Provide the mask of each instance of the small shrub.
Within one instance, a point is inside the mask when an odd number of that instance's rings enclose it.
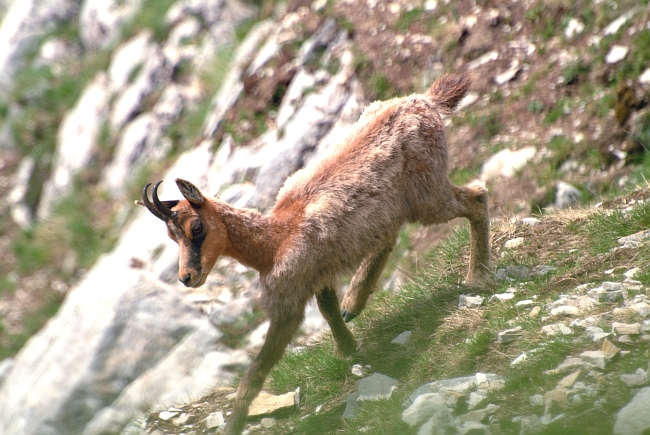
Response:
[[[376,100],[386,100],[394,97],[394,91],[392,91],[392,87],[390,82],[386,74],[379,72],[381,73],[375,73],[370,77],[369,81],[371,88],[371,92],[374,96]]]
[[[410,28],[412,23],[417,20],[421,20],[423,18],[424,10],[421,8],[417,7],[409,11],[403,11],[400,17],[396,23],[395,26],[396,29],[402,31],[408,31]]]
[[[567,65],[563,68],[562,73],[563,80],[565,85],[573,84],[578,81],[579,77],[588,74],[591,70],[591,66],[587,63],[582,60],[578,60]]]
[[[545,118],[544,122],[547,124],[551,124],[562,118],[566,115],[568,108],[568,102],[565,98],[560,98],[552,109],[550,109]]]
[[[623,62],[620,68],[619,77],[623,79],[632,78],[638,78],[645,69],[650,63],[650,29],[644,29],[636,34],[632,42],[632,48]]]
[[[544,107],[542,103],[535,99],[531,100],[527,107],[527,110],[532,113],[541,113],[544,109]]]
[[[25,274],[33,272],[46,266],[51,261],[51,250],[48,244],[36,238],[33,231],[23,231],[18,238],[13,243],[13,252],[17,259],[17,268],[19,272]]]

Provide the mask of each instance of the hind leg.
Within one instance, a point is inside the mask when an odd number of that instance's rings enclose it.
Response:
[[[490,230],[487,189],[481,186],[475,185],[470,186],[458,187],[453,186],[454,196],[456,197],[458,208],[458,216],[468,218],[470,225],[470,256],[469,269],[466,278],[466,282],[473,284],[488,282],[492,280],[492,268],[490,258]]]
[[[318,305],[320,311],[328,323],[335,341],[336,351],[339,355],[346,357],[356,350],[357,343],[353,335],[344,323],[339,311],[339,302],[336,292],[333,287],[327,286],[315,295]]]
[[[358,316],[365,307],[370,296],[374,291],[377,283],[392,251],[393,247],[392,244],[390,247],[369,256],[364,260],[354,276],[342,303],[342,308],[341,315],[347,323]]]

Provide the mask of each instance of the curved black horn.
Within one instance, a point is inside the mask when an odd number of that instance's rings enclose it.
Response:
[[[149,200],[148,197],[148,189],[151,185],[151,183],[148,183],[144,188],[143,190],[142,197],[143,202],[145,206],[153,215],[162,220],[166,222],[167,218],[157,210]]]
[[[178,218],[178,214],[175,212],[173,212],[162,204],[158,197],[157,190],[162,181],[160,181],[154,185],[152,195],[153,202],[156,208],[164,217],[165,221],[169,220],[176,221]]]

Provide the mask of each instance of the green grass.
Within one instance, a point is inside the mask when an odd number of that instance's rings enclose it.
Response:
[[[591,65],[587,63],[581,59],[577,61],[572,62],[565,66],[562,70],[562,75],[564,84],[567,85],[573,84],[579,80],[579,78],[583,77],[588,74],[591,70]]]
[[[566,115],[566,111],[568,107],[569,101],[565,98],[560,98],[556,103],[549,111],[546,116],[544,120],[544,124],[551,124],[562,118]]]
[[[39,309],[29,315],[23,323],[23,329],[20,333],[12,334],[7,333],[3,323],[0,318],[0,338],[1,342],[0,349],[0,361],[5,358],[15,356],[31,336],[40,330],[48,320],[56,314],[63,300],[64,295],[60,293],[52,292],[45,297]]]
[[[473,113],[470,113],[465,116],[466,121],[472,128],[476,132],[477,138],[488,141],[501,132],[503,124],[500,113],[492,111],[485,115],[477,115]]]
[[[591,217],[589,221],[582,230],[586,233],[589,241],[591,251],[596,254],[607,252],[618,245],[618,238],[633,234],[640,231],[650,228],[650,204],[645,203],[633,208],[627,212],[615,211],[611,213],[598,213]]]
[[[637,79],[640,75],[650,63],[650,29],[643,29],[635,35],[632,43],[632,47],[628,55],[624,60],[619,71],[619,77],[622,79],[632,78]]]
[[[277,394],[300,387],[305,401],[302,414],[290,418],[291,433],[302,434],[331,433],[416,434],[417,428],[408,428],[401,420],[402,402],[416,388],[430,381],[471,375],[477,372],[494,372],[506,377],[505,389],[490,393],[489,401],[500,405],[505,412],[502,427],[505,433],[518,432],[518,426],[511,422],[512,415],[539,414],[540,410],[529,404],[529,396],[551,390],[565,374],[545,374],[568,357],[596,347],[583,336],[545,337],[539,331],[548,321],[526,315],[530,309],[515,309],[514,302],[538,295],[537,306],[553,301],[579,283],[575,278],[585,275],[585,264],[617,244],[617,238],[650,227],[650,204],[644,204],[625,213],[595,213],[588,219],[571,220],[560,226],[567,236],[577,234],[585,239],[585,247],[576,251],[560,250],[542,263],[531,253],[524,255],[515,249],[494,260],[496,268],[514,264],[544,264],[556,267],[555,271],[545,276],[532,277],[523,283],[499,282],[490,287],[468,287],[460,284],[466,269],[469,244],[469,226],[460,226],[426,256],[427,267],[414,275],[398,292],[378,292],[363,314],[355,319],[353,331],[360,344],[358,352],[352,358],[342,359],[334,356],[331,336],[325,335],[322,343],[288,355],[271,373],[270,385]],[[567,417],[544,428],[544,433],[611,433],[614,415],[632,397],[629,389],[617,381],[604,384],[594,397],[580,404],[569,404]],[[349,392],[355,392],[358,380],[349,371],[353,364],[370,365],[369,373],[381,373],[399,380],[398,389],[390,399],[364,403],[353,420],[343,420],[344,402]],[[503,292],[514,284],[517,289],[514,300],[506,303],[490,302],[480,310],[457,310],[458,294],[480,294],[486,297]],[[647,350],[641,349],[611,363],[607,372],[630,373],[647,365]],[[523,327],[523,338],[507,345],[495,343],[498,332],[515,326]],[[641,248],[633,260],[620,258],[625,268],[636,266],[647,271],[649,248]],[[413,332],[407,345],[397,347],[389,342],[396,336],[407,330]],[[529,357],[518,365],[510,366],[510,361],[525,351]],[[593,400],[605,398],[600,413],[594,413]],[[636,278],[645,283],[650,282],[650,273],[644,272]],[[324,405],[320,414],[313,413],[318,405]],[[527,246],[533,246],[540,241],[529,240]],[[639,321],[638,315],[629,321]],[[618,275],[607,280],[621,279]]]
[[[147,29],[151,30],[156,41],[160,43],[164,41],[167,37],[170,29],[165,19],[165,15],[170,7],[174,2],[173,0],[144,0],[136,16],[128,23],[124,26],[122,31],[123,39],[127,39],[142,30]]]
[[[97,206],[97,201],[93,199],[93,193],[79,184],[73,192],[54,205],[52,215],[48,220],[40,223],[28,231],[23,231],[13,244],[13,251],[18,261],[17,268],[19,273],[27,274],[46,267],[58,267],[68,251],[74,253],[78,267],[86,268],[92,266],[98,257],[112,247],[116,237],[113,231],[110,214],[96,215],[102,211],[93,210],[93,206]]]
[[[17,239],[13,243],[13,251],[18,260],[17,267],[18,272],[25,274],[33,272],[44,267],[51,262],[52,254],[49,243],[35,237],[35,232],[31,230],[29,231],[23,231]]]

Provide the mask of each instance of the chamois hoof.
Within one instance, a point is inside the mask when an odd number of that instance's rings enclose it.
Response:
[[[344,309],[344,310],[341,311],[341,314],[346,324],[347,323],[351,321],[358,316],[358,314],[350,312]]]

